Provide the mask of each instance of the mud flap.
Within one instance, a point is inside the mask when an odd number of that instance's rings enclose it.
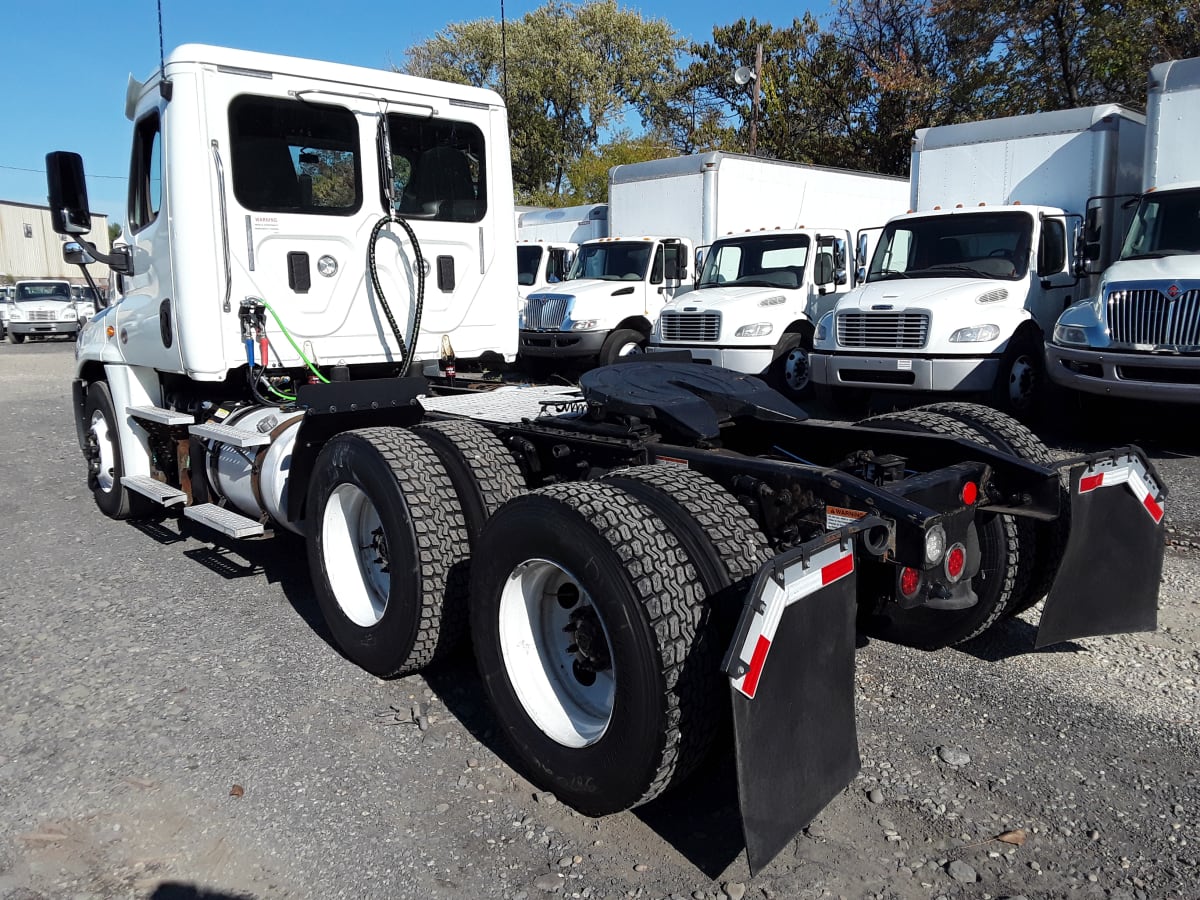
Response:
[[[1075,465],[1070,469],[1071,505],[1070,533],[1054,584],[1046,599],[1035,644],[1039,648],[1081,637],[1154,630],[1157,625],[1157,604],[1165,546],[1164,506],[1165,490],[1137,451]]]
[[[856,580],[853,537],[844,529],[780,555],[759,572],[749,592],[737,633],[723,665],[730,676],[739,802],[751,874],[759,872],[855,777],[860,767],[854,708],[854,671]]]

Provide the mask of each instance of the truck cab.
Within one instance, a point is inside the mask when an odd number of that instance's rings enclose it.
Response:
[[[847,270],[847,255],[853,239],[849,231],[833,229],[777,229],[726,235],[708,247],[694,290],[671,300],[664,306],[647,349],[651,352],[686,350],[695,358],[736,371],[765,376],[777,389],[794,398],[805,394],[810,384],[809,356],[816,321],[852,286],[853,275]]]
[[[537,240],[518,240],[516,245],[517,265],[518,295],[522,301],[534,290],[541,286],[558,283],[566,279],[577,248],[575,243],[568,242]]]
[[[520,315],[520,352],[523,357],[539,361],[579,362],[597,360],[604,366],[618,358],[643,351],[664,305],[693,287],[688,278],[688,263],[695,249],[687,238],[647,236],[626,238],[603,238],[581,243],[565,282],[530,293]]]
[[[80,326],[80,318],[72,294],[72,285],[64,280],[28,280],[17,282],[14,287],[13,299],[8,308],[7,336],[10,343],[19,345],[28,337],[43,337],[59,335],[76,336]]]
[[[843,297],[819,322],[813,356],[815,381],[828,387],[835,402],[841,388],[955,392],[994,392],[997,404],[1018,412],[1030,408],[1036,387],[1043,333],[1049,333],[1057,316],[1078,292],[1068,251],[1075,228],[1066,211],[1049,207],[1011,205],[909,214],[892,219],[883,230],[866,273],[865,284]]]

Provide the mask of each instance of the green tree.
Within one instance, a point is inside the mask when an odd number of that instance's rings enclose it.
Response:
[[[568,168],[598,145],[601,135],[633,113],[649,125],[678,87],[679,75],[675,60],[683,44],[669,24],[617,6],[616,0],[604,0],[578,5],[562,0],[551,0],[507,26],[507,80],[502,69],[501,29],[497,20],[485,19],[452,25],[407,50],[405,70],[412,74],[492,88],[507,95],[515,184],[520,202],[562,202],[571,194]]]
[[[611,168],[618,165],[624,165],[676,155],[676,149],[662,137],[652,133],[633,137],[626,131],[622,131],[611,141],[593,150],[587,150],[569,166],[567,175],[572,188],[570,200],[573,204],[605,202],[608,196],[608,176]]]
[[[116,222],[110,222],[107,228],[110,247],[120,236],[122,231],[122,226]]]

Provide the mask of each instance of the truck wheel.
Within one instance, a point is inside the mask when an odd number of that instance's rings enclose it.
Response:
[[[1070,530],[1070,494],[1065,481],[1060,491],[1060,516],[1052,521],[1029,521],[1018,518],[1018,527],[1031,528],[1033,533],[1032,552],[1029,559],[1023,556],[1023,563],[1029,568],[1028,587],[1022,596],[1014,595],[1004,613],[1006,618],[1011,618],[1029,609],[1046,596],[1052,586]],[[985,406],[960,402],[945,402],[924,406],[920,409],[952,417],[967,424],[988,437],[993,446],[1033,463],[1050,466],[1055,460],[1044,443],[1028,428],[1011,417]]]
[[[110,391],[106,384],[98,381],[91,384],[87,390],[84,412],[85,432],[88,448],[85,452],[89,465],[88,483],[98,507],[106,516],[118,520],[148,515],[152,508],[146,499],[130,493],[122,484],[123,468],[122,454],[115,410]]]
[[[642,354],[648,339],[642,332],[632,329],[617,329],[604,341],[598,357],[599,365],[610,365],[620,358],[633,355]]]
[[[25,339],[25,335],[13,333],[12,331],[9,331],[7,338],[10,344],[17,345],[23,343]]]
[[[865,631],[884,640],[928,650],[939,649],[964,642],[984,632],[1003,616],[1013,598],[1023,596],[1028,587],[1029,569],[1022,561],[1032,550],[1032,532],[1021,528],[1015,517],[982,512],[976,512],[975,521],[982,557],[980,570],[971,583],[978,600],[974,606],[960,610],[945,610],[922,607],[904,609],[887,597],[873,610],[867,610],[862,623]],[[986,446],[991,446],[988,436],[963,422],[945,415],[919,410],[908,410],[871,417],[858,424],[966,438]]]
[[[803,335],[791,334],[783,337],[776,348],[774,358],[766,373],[768,383],[775,389],[794,402],[808,398],[813,392],[813,384],[811,376],[810,349]]]
[[[412,428],[435,452],[445,468],[452,483],[465,519],[469,540],[474,545],[487,519],[506,502],[526,490],[525,481],[519,468],[506,447],[490,430],[479,424],[467,421],[434,421],[424,423]]]
[[[1016,337],[1002,358],[996,382],[992,390],[992,406],[1016,416],[1027,417],[1032,414],[1044,379],[1041,348],[1026,336]]]
[[[389,677],[417,670],[452,649],[466,625],[466,564],[468,557],[468,532],[450,476],[431,448],[421,438],[401,428],[378,427],[345,432],[327,442],[316,461],[310,484],[307,535],[309,564],[319,606],[336,643],[349,659],[376,675]]]
[[[586,815],[603,815],[647,802],[683,778],[702,758],[725,695],[710,688],[720,661],[718,648],[696,638],[703,619],[704,591],[684,550],[666,523],[645,505],[611,483],[575,482],[549,486],[510,501],[486,524],[478,545],[472,575],[471,622],[478,668],[495,715],[531,779]]]

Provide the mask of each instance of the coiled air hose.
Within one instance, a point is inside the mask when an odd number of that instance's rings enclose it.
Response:
[[[371,231],[368,247],[368,263],[372,286],[399,347],[400,355],[400,370],[402,375],[407,374],[411,359],[415,353],[422,318],[425,281],[425,263],[416,234],[406,220],[392,213],[388,213],[379,219]],[[376,256],[376,246],[380,233],[388,223],[398,223],[407,234],[412,244],[414,256],[414,267],[417,278],[417,289],[413,307],[412,340],[411,349],[406,342],[385,297],[378,275]]]

